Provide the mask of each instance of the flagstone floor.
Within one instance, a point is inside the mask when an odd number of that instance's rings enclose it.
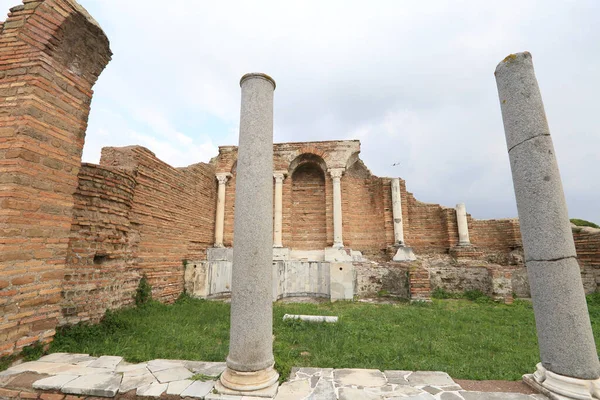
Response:
[[[213,388],[216,380],[225,368],[226,363],[173,360],[153,360],[146,363],[132,364],[125,362],[122,357],[110,356],[93,357],[86,354],[55,353],[43,357],[37,361],[23,363],[0,373],[0,399],[81,400],[96,397],[121,398],[150,397],[173,398],[190,398],[212,400],[260,400],[249,396],[240,397],[215,394]],[[384,371],[361,369],[338,369],[298,368],[293,370],[290,379],[280,386],[276,400],[494,400],[541,400],[547,398],[539,394],[473,392],[464,390],[445,372]]]

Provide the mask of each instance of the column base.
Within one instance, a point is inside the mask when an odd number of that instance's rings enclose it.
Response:
[[[393,258],[393,261],[415,261],[416,259],[416,255],[415,257],[412,247],[407,247],[401,246],[399,247],[398,247],[397,251]]]
[[[215,385],[215,390],[220,394],[236,396],[249,396],[265,398],[274,398],[277,393],[279,375],[272,365],[271,367],[259,371],[247,372],[242,372],[233,370],[227,367]]]
[[[581,379],[564,376],[554,373],[545,369],[539,362],[536,371],[532,374],[523,375],[523,381],[530,386],[552,400],[595,400],[600,399],[600,379],[592,380]]]

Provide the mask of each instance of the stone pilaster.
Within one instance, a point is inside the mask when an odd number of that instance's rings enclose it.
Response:
[[[278,172],[274,173],[275,187],[274,222],[274,230],[273,247],[278,248],[283,248],[282,239],[282,232],[283,210],[283,182],[286,176],[286,172]]]
[[[333,248],[344,248],[343,239],[342,216],[341,180],[344,170],[342,167],[328,170],[333,180],[333,221],[334,235]]]
[[[411,261],[416,259],[414,254],[412,248],[405,246],[402,213],[400,182],[399,178],[393,178],[391,181],[391,188],[393,212],[394,232],[394,246],[398,248],[394,257],[393,256],[393,261]]]
[[[226,185],[229,178],[232,175],[228,173],[220,173],[215,175],[218,181],[218,193],[216,213],[215,228],[215,240],[214,247],[223,247],[224,227],[225,202],[226,190]]]
[[[266,74],[252,73],[243,76],[240,83],[242,94],[238,162],[237,167],[234,230],[235,241],[233,255],[230,342],[226,368],[215,387],[221,394],[244,395],[256,397],[274,397],[277,391],[278,374],[274,368],[272,322],[273,279],[272,275],[273,253],[273,102],[275,82]]]
[[[532,57],[528,52],[509,55],[498,65],[495,72],[501,107],[517,205],[536,322],[541,361],[535,374],[524,377],[526,382],[543,389],[552,399],[600,399],[600,367],[584,293],[559,170],[541,96],[533,68]]]
[[[456,204],[456,213],[458,229],[459,241],[458,246],[470,246],[471,244],[469,236],[467,217],[466,207],[464,203]]]

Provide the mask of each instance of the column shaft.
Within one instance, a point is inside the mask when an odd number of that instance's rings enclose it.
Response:
[[[401,193],[400,186],[400,180],[397,178],[393,178],[391,182],[392,203],[393,209],[394,233],[395,244],[397,245],[404,246],[404,233],[402,215]]]
[[[456,213],[458,229],[459,241],[458,246],[468,246],[471,244],[470,241],[468,227],[466,207],[464,203],[456,204]]]
[[[283,247],[282,240],[282,216],[283,190],[283,180],[286,178],[284,173],[274,173],[275,184],[274,224],[274,230],[273,247],[277,247],[279,248]]]
[[[215,228],[215,240],[214,247],[223,247],[224,229],[225,200],[226,190],[226,185],[229,175],[230,174],[217,174],[218,186],[218,193],[216,213]]]
[[[527,52],[510,55],[499,64],[495,71],[511,167],[527,267],[536,321],[542,366],[551,372],[567,377],[591,380],[600,377],[600,365],[593,336],[582,283],[560,175],[541,96],[533,68],[531,55]]]
[[[226,370],[221,376],[220,382],[227,388],[242,391],[253,391],[272,386],[277,381],[278,375],[274,369],[272,326],[273,196],[273,102],[275,82],[265,74],[247,74],[240,80],[242,94],[239,145],[237,165],[235,210],[231,310],[230,344]]]
[[[344,246],[343,242],[342,213],[341,184],[341,177],[343,173],[343,169],[332,169],[329,171],[333,180],[333,219],[334,235],[334,239],[333,248],[343,248]]]

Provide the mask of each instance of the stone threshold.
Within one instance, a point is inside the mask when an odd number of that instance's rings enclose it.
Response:
[[[122,357],[112,356],[93,357],[86,354],[54,353],[33,361],[20,364],[0,373],[0,399],[82,400],[102,397],[106,398],[129,399],[138,397],[183,398],[214,400],[254,400],[258,397],[221,395],[215,393],[214,385],[226,366],[224,362],[210,362],[158,359],[143,363],[133,364],[125,362]],[[445,372],[384,371],[365,369],[294,368],[289,379],[279,387],[275,400],[484,400],[540,400],[548,398],[540,394],[530,395],[515,393],[497,393],[465,391]]]

